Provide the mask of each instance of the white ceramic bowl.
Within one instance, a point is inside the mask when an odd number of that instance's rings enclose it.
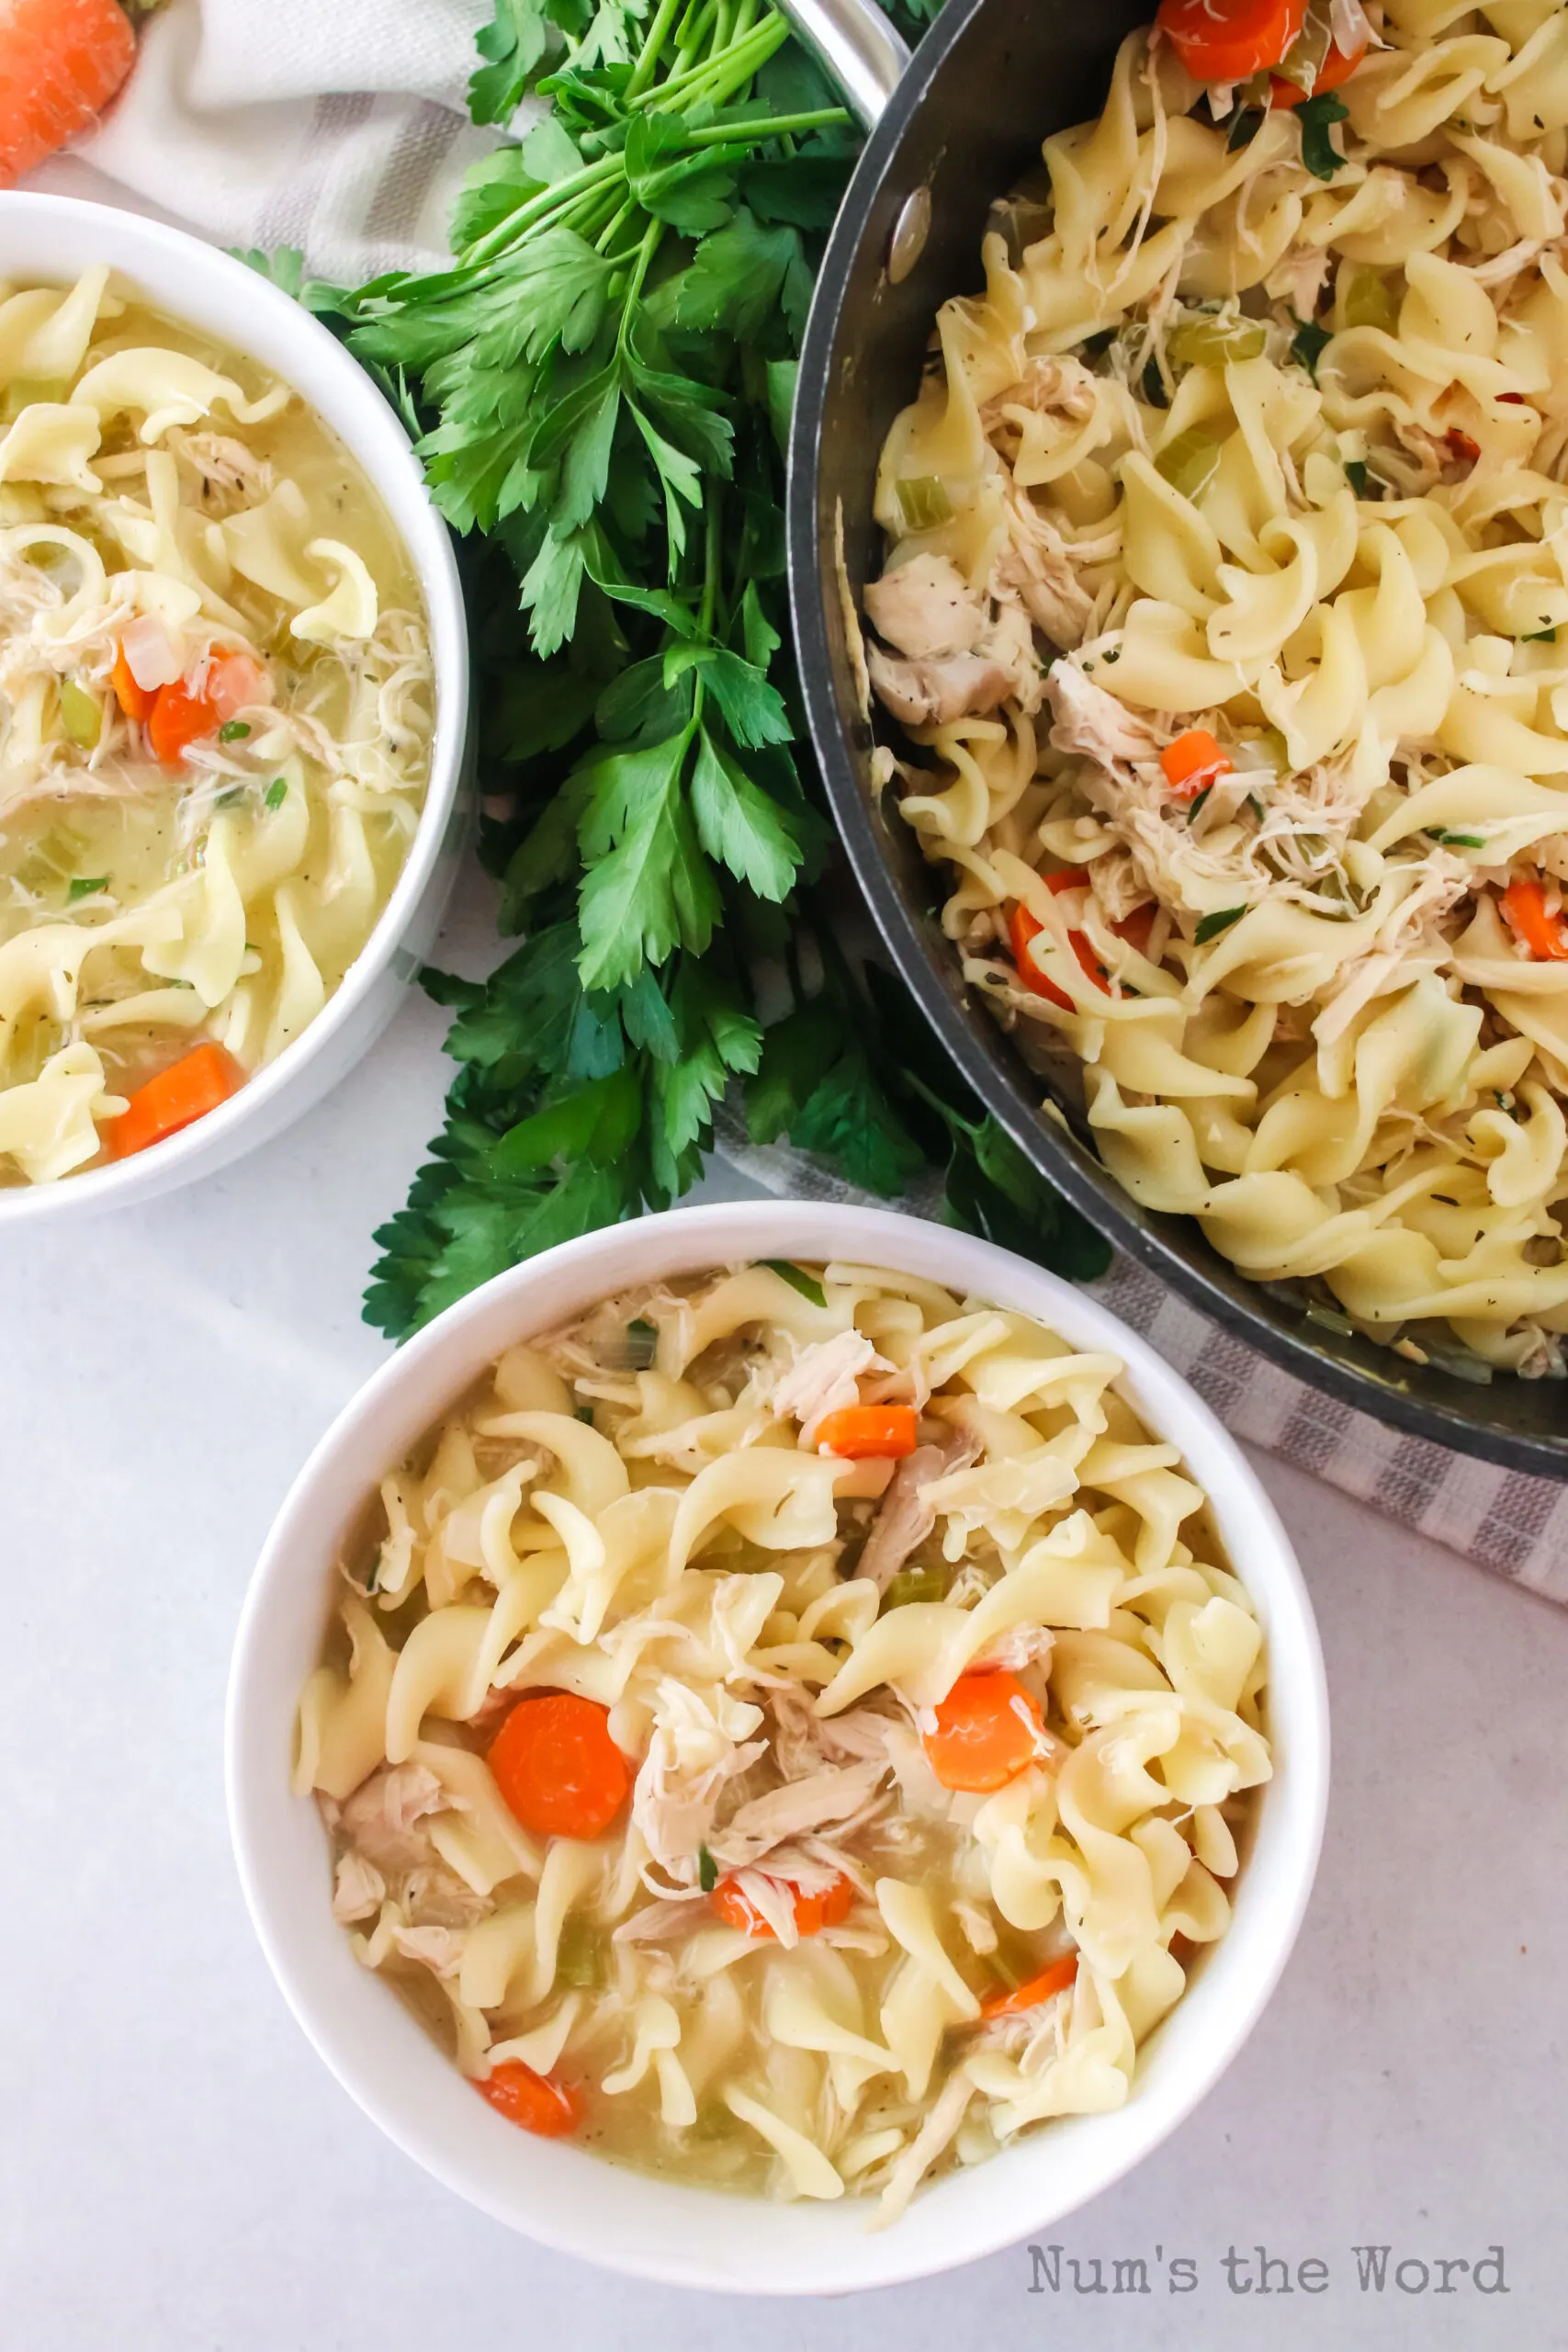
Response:
[[[431,503],[404,428],[369,379],[322,324],[243,264],[179,231],[107,207],[45,195],[0,192],[0,282],[68,284],[93,264],[107,264],[168,316],[189,322],[264,366],[294,389],[350,449],[379,497],[412,560],[431,625],[437,718],[430,777],[418,831],[386,908],[338,989],[298,1040],[220,1107],[144,1154],[48,1183],[0,1188],[0,1227],[28,1217],[78,1216],[159,1194],[218,1169],[276,1135],[343,1078],[385,1027],[435,938],[462,852],[468,795],[462,790],[468,710],[468,644],[461,592],[447,529]]]
[[[1077,1289],[987,1242],[922,1221],[856,1207],[765,1201],[676,1211],[570,1242],[493,1281],[442,1316],[379,1370],[319,1444],[287,1498],[254,1573],[239,1630],[229,1693],[226,1771],[232,1840],[251,1915],[283,1992],[317,2051],[364,2110],[427,2170],[491,2215],[561,2250],[643,2278],[731,2291],[809,2294],[886,2285],[943,2269],[1041,2233],[1129,2170],[1173,2130],[1224,2072],[1260,2014],[1291,1951],[1314,1876],[1326,1799],[1329,1725],[1323,1665],[1311,1607],[1284,1530],[1249,1464],[1207,1408],[1147,1345]],[[320,1656],[339,1543],[382,1477],[504,1348],[635,1281],[693,1272],[766,1255],[900,1268],[1035,1316],[1073,1342],[1119,1352],[1128,1367],[1122,1388],[1153,1431],[1179,1445],[1267,1630],[1273,1778],[1262,1793],[1253,1849],[1235,1890],[1235,1918],[1179,2004],[1142,2050],[1130,2102],[1117,2113],[1052,2122],[988,2162],[921,2189],[906,2218],[884,2233],[868,2231],[868,2202],[769,2204],[648,2178],[560,2142],[534,2140],[490,2111],[385,1984],[361,1966],[332,1915],[329,1847],[314,1804],[288,1792],[291,1737],[299,1691]]]

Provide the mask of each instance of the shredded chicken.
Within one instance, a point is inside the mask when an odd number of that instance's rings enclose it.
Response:
[[[1054,663],[1045,680],[1045,693],[1055,717],[1049,738],[1054,749],[1087,757],[1110,775],[1122,775],[1132,763],[1156,759],[1165,740],[1149,722],[1089,679],[1077,662],[1064,660]]]
[[[915,1549],[933,1532],[936,1522],[936,1509],[923,1498],[922,1487],[950,1472],[972,1464],[979,1457],[979,1443],[967,1432],[952,1428],[940,1442],[921,1444],[901,1461],[880,1503],[856,1566],[856,1573],[884,1591]]]
[[[802,1838],[826,1828],[857,1826],[869,1816],[873,1799],[891,1769],[885,1751],[878,1760],[840,1767],[830,1766],[774,1789],[740,1805],[720,1830],[715,1830],[709,1842],[716,1860],[729,1868],[742,1868],[758,1862],[785,1840]]]
[[[388,1879],[436,1864],[438,1858],[427,1832],[418,1826],[427,1816],[450,1808],[451,1800],[433,1772],[420,1764],[380,1767],[342,1805],[338,1825],[344,1840],[355,1849],[362,1860]]]
[[[987,616],[985,605],[948,558],[925,552],[888,571],[879,582],[867,585],[864,594],[865,609],[880,635],[901,654],[916,662],[927,662],[972,652],[987,628]]]
[[[859,1381],[867,1375],[894,1371],[864,1335],[852,1329],[807,1346],[774,1385],[769,1402],[775,1418],[798,1419],[804,1442],[812,1443],[818,1425],[830,1413],[855,1406],[859,1401]]]

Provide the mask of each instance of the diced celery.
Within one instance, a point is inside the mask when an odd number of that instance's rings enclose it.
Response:
[[[1359,267],[1351,272],[1344,300],[1344,318],[1347,328],[1366,327],[1379,329],[1392,335],[1397,328],[1397,313],[1392,292],[1383,275],[1373,268]]]
[[[939,527],[953,519],[953,508],[943,483],[937,476],[900,479],[897,485],[897,499],[906,526],[911,532],[920,532]]]
[[[1266,331],[1261,322],[1241,318],[1226,319],[1200,315],[1184,319],[1169,334],[1166,342],[1168,357],[1179,367],[1212,366],[1219,367],[1261,356],[1266,346]]]
[[[557,1982],[570,1987],[592,1989],[600,1984],[603,1977],[603,1940],[589,1921],[572,1916],[563,1923],[557,1950]]]
[[[62,722],[67,738],[82,750],[91,751],[98,745],[102,729],[102,707],[97,697],[75,679],[67,677],[59,688]]]
[[[1154,460],[1156,470],[1179,494],[1190,500],[1196,497],[1212,479],[1218,466],[1221,450],[1220,439],[1213,433],[1201,425],[1186,428],[1160,448]]]
[[[932,1567],[901,1569],[891,1578],[884,1594],[882,1605],[883,1613],[909,1603],[940,1601],[945,1597],[946,1580],[941,1571]]]

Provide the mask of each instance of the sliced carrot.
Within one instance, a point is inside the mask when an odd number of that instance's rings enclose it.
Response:
[[[1131,914],[1111,925],[1114,934],[1132,945],[1138,954],[1146,956],[1155,922],[1158,912],[1157,901],[1150,900],[1134,910]]]
[[[826,1890],[807,1894],[788,1879],[773,1882],[793,1894],[794,1923],[798,1936],[805,1938],[844,1920],[852,1905],[856,1889],[848,1876],[840,1876]],[[734,1877],[726,1877],[713,1890],[709,1900],[714,1910],[726,1923],[758,1939],[773,1939],[776,1931],[750,1901]]]
[[[1041,877],[1053,894],[1057,895],[1089,887],[1089,879],[1087,870],[1082,868],[1070,868],[1050,872]]]
[[[1075,1951],[1052,1963],[1035,1976],[1011,1990],[994,1995],[982,2002],[980,2014],[983,2019],[1021,2013],[1041,2005],[1072,1984],[1077,1975],[1079,1955]]]
[[[138,723],[145,721],[152,711],[158,690],[142,688],[138,684],[130,667],[123,646],[119,644],[110,676],[112,687],[124,716]]]
[[[1364,40],[1351,52],[1348,53],[1333,43],[1323,63],[1319,68],[1311,95],[1314,96],[1335,89],[1347,80],[1366,56],[1369,43]],[[1300,105],[1307,95],[1297,85],[1276,74],[1271,80],[1269,108],[1277,110]]]
[[[155,756],[165,764],[174,764],[193,743],[212,736],[237,711],[264,698],[265,675],[250,657],[237,652],[215,655],[200,692],[193,693],[181,682],[159,687],[148,719],[149,740]]]
[[[901,1458],[914,1453],[918,1441],[918,1414],[912,1407],[895,1405],[845,1407],[826,1416],[816,1425],[815,1441],[818,1448],[845,1460]]]
[[[1516,937],[1535,960],[1568,960],[1568,927],[1561,913],[1552,913],[1548,907],[1543,888],[1535,880],[1520,877],[1512,881],[1502,897],[1502,911]]]
[[[1043,1721],[1038,1704],[1011,1673],[977,1669],[961,1676],[935,1710],[936,1726],[922,1736],[927,1757],[939,1781],[950,1790],[976,1792],[998,1790],[1023,1770],[1034,1758]]]
[[[1161,0],[1156,22],[1171,40],[1184,67],[1197,81],[1225,83],[1245,80],[1256,72],[1279,66],[1303,31],[1308,0]]]
[[[1021,902],[1015,905],[1010,922],[1010,937],[1015,964],[1021,984],[1066,1012],[1077,1010],[1069,997],[1041,971],[1028,950],[1032,942],[1044,928]],[[1082,931],[1069,931],[1067,940],[1087,977],[1104,992],[1110,993],[1107,978]],[[1055,876],[1046,876],[1047,884],[1055,885]]]
[[[87,127],[121,87],[135,59],[135,42],[128,18],[113,0],[0,0],[0,188],[10,185]]]
[[[130,1095],[127,1111],[107,1126],[105,1138],[112,1157],[119,1160],[166,1138],[219,1106],[237,1091],[243,1080],[242,1072],[224,1049],[209,1040],[181,1057]]]
[[[1233,763],[1209,729],[1194,729],[1184,732],[1160,752],[1160,764],[1168,784],[1180,798],[1192,798],[1201,787],[1222,775],[1233,772]]]
[[[609,1734],[607,1708],[577,1694],[556,1691],[523,1699],[512,1709],[488,1751],[487,1761],[505,1803],[522,1826],[536,1836],[592,1839],[609,1827],[624,1805],[633,1780],[628,1761]]]
[[[483,2098],[512,2124],[545,2138],[564,2136],[576,2129],[583,2117],[581,2095],[547,2075],[541,2075],[520,2062],[509,2061],[493,2066],[489,2075],[474,2085]]]

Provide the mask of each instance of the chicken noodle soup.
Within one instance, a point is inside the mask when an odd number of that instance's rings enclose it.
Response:
[[[325,1656],[301,1698],[295,1789],[316,1795],[333,1840],[335,1911],[364,1962],[392,1981],[502,2116],[664,2177],[779,2197],[874,2196],[890,2220],[928,2174],[981,2159],[1049,2117],[1113,2109],[1130,2095],[1138,2044],[1181,1996],[1196,1950],[1223,1935],[1256,1788],[1269,1777],[1262,1634],[1244,1588],[1220,1556],[1201,1491],[1118,1393],[1119,1359],[1077,1351],[1039,1324],[912,1277],[838,1264],[754,1266],[625,1295],[507,1354],[382,1487],[372,1521],[348,1546]]]
[[[321,1009],[366,943],[409,852],[428,775],[434,681],[424,616],[409,557],[356,464],[297,396],[240,356],[145,308],[99,268],[70,288],[0,288],[0,1182],[42,1182],[157,1140],[202,1114],[284,1050]]]
[[[941,310],[938,358],[886,443],[875,497],[889,555],[865,596],[870,685],[906,733],[875,757],[949,892],[943,920],[965,976],[1041,1064],[1062,1047],[1081,1062],[1089,1126],[1106,1165],[1145,1209],[1193,1214],[1214,1246],[1252,1277],[1306,1284],[1309,1311],[1483,1380],[1495,1369],[1561,1375],[1568,1318],[1568,584],[1562,560],[1568,416],[1568,10],[1551,4],[1483,7],[1166,0],[1158,25],[1122,46],[1102,116],[1046,140],[1041,183],[997,209],[983,246],[984,289]]]

